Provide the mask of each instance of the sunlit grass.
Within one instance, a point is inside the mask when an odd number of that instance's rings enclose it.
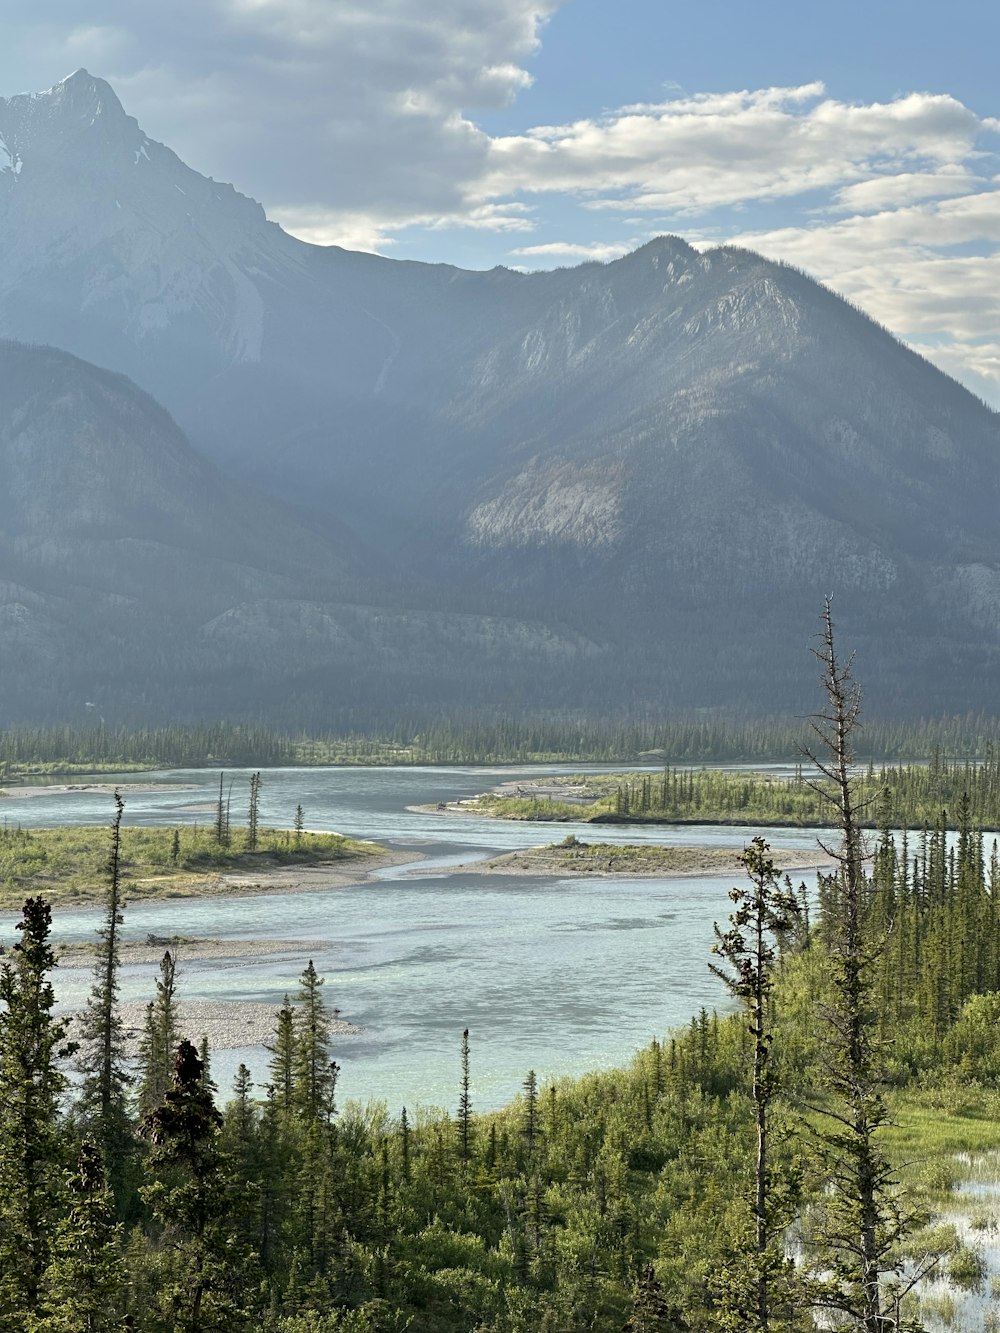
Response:
[[[310,864],[370,855],[376,850],[372,844],[355,841],[334,833],[297,833],[291,830],[258,830],[257,851],[248,851],[246,830],[234,829],[228,846],[219,844],[212,827],[181,826],[176,828],[122,828],[121,871],[129,897],[185,896],[204,889],[224,871],[251,872],[298,864]],[[28,894],[42,894],[54,902],[87,902],[101,895],[107,882],[110,833],[108,826],[71,826],[42,829],[0,829],[0,908],[18,908]]]
[[[893,1120],[884,1133],[884,1142],[891,1157],[898,1165],[901,1183],[919,1191],[924,1198],[942,1202],[960,1181],[974,1175],[970,1159],[995,1153],[1000,1146],[1000,1101],[994,1092],[966,1087],[946,1088],[929,1091],[908,1090],[895,1096],[890,1104]]]

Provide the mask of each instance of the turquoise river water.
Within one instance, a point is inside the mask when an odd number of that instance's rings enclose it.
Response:
[[[474,875],[454,867],[504,851],[550,842],[572,833],[589,841],[700,843],[742,849],[754,830],[732,827],[682,828],[528,824],[412,812],[406,808],[473,795],[501,781],[584,769],[572,768],[344,768],[263,770],[260,824],[289,827],[301,802],[307,827],[367,838],[414,853],[414,861],[381,871],[374,882],[308,893],[143,903],[127,909],[123,936],[143,941],[148,935],[307,942],[300,951],[259,957],[186,961],[180,948],[179,998],[279,1005],[310,957],[325,980],[325,998],[363,1033],[337,1039],[340,1100],[384,1099],[394,1114],[402,1106],[451,1106],[457,1099],[461,1032],[470,1028],[475,1108],[494,1108],[514,1096],[529,1068],[543,1080],[626,1062],[638,1046],[686,1021],[698,1008],[724,1005],[722,986],[708,971],[714,921],[726,919],[734,876],[672,879],[587,879]],[[212,821],[219,775],[186,770],[123,776],[122,783],[151,783],[153,791],[125,793],[127,823],[169,825]],[[113,801],[107,792],[74,791],[0,802],[0,820],[25,826],[110,822]],[[212,1071],[224,1094],[241,1059],[260,1083],[266,1079],[267,1052],[260,1046],[216,1053]],[[100,915],[94,909],[58,911],[54,936],[65,941],[91,936]],[[150,999],[157,968],[148,964],[122,968],[122,999]],[[61,1004],[79,1007],[90,985],[87,970],[59,974],[57,991]],[[765,835],[774,847],[815,849],[814,832],[770,829]],[[244,816],[249,772],[231,772],[233,823]],[[11,944],[17,914],[0,914],[0,941]]]

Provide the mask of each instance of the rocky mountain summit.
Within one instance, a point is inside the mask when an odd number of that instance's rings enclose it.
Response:
[[[259,706],[273,707],[282,661],[317,708],[337,690],[355,709],[391,712],[395,703],[491,707],[800,709],[814,698],[807,644],[823,594],[831,591],[877,708],[920,712],[1000,705],[1000,531],[997,527],[999,416],[856,310],[799,272],[728,246],[702,253],[675,237],[661,237],[619,261],[542,273],[470,272],[312,246],[284,234],[255,202],[197,173],[143,133],[106,83],[81,71],[43,95],[0,100],[0,336],[53,346],[126,374],[167,408],[206,466],[223,469],[215,494],[267,490],[273,507],[242,529],[276,533],[309,596],[291,600],[259,579],[248,597],[199,598],[195,575],[182,577],[191,608],[181,638],[214,644],[207,675],[259,644],[270,665],[259,681]],[[182,520],[199,512],[163,471],[147,474],[149,513],[171,514],[172,550],[199,552],[194,530],[226,531],[222,519]],[[53,493],[47,521],[25,495],[0,509],[23,545],[66,507]],[[110,490],[92,531],[112,531],[125,496]],[[68,522],[60,538],[67,561],[80,536]],[[72,413],[64,411],[57,430],[81,443]],[[79,470],[106,477],[84,445]]]

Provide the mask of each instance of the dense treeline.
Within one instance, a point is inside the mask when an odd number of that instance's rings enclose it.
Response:
[[[697,1328],[724,1299],[716,1277],[736,1255],[731,1238],[740,1232],[739,1198],[725,1201],[751,1156],[741,1085],[745,1040],[738,1024],[702,1014],[665,1046],[655,1041],[625,1070],[542,1088],[529,1071],[520,1101],[495,1117],[474,1116],[467,1061],[456,1060],[457,1116],[428,1120],[353,1105],[340,1115],[323,984],[310,963],[276,1020],[269,1085],[260,1099],[243,1067],[224,1113],[218,1112],[205,1052],[176,1041],[176,981],[169,953],[147,1015],[135,1089],[124,1101],[124,1078],[113,1079],[106,1114],[95,1079],[63,1115],[55,1102],[65,1083],[53,1057],[66,1038],[46,992],[48,908],[31,899],[0,993],[7,1002],[0,1089],[9,1112],[0,1142],[7,1164],[0,1233],[7,1241],[7,1286],[0,1286],[0,1327],[44,1330],[133,1327],[143,1330],[264,1328],[288,1333],[340,1329],[506,1330],[623,1328],[631,1315],[630,1328]],[[36,1064],[46,1063],[45,1101],[18,1102],[28,1058],[21,1027],[30,1021]],[[659,1259],[656,1279],[643,1275]]]
[[[894,1063],[914,1071],[927,1059],[927,1047],[949,1034],[971,997],[1000,993],[1000,856],[996,839],[989,844],[989,855],[984,855],[984,840],[975,824],[971,800],[963,795],[955,813],[957,839],[946,836],[950,821],[943,809],[937,823],[913,836],[891,832],[889,801],[883,803],[882,830],[875,848],[866,908],[872,937],[881,941],[876,987],[883,1030],[894,1035]],[[956,1055],[969,1055],[962,1045],[967,1035],[968,1021],[949,1048]],[[970,1021],[983,1023],[992,1005],[976,1004]]]
[[[772,825],[822,826],[829,822],[831,784],[813,776],[807,765],[799,765],[792,776],[763,773],[665,768],[661,774],[635,774],[620,781],[607,779],[608,794],[591,810],[590,816],[606,814],[614,817],[686,822],[729,822]],[[1000,830],[1000,749],[987,742],[981,760],[946,761],[936,749],[926,764],[870,766],[854,778],[861,806],[860,819],[863,826],[874,829],[881,824],[914,829],[944,821],[946,828],[958,828],[962,818],[969,818],[979,829]]]
[[[341,763],[526,763],[580,760],[598,762],[641,760],[677,763],[790,759],[809,744],[811,732],[801,719],[718,720],[682,718],[671,720],[592,719],[546,715],[534,720],[499,718],[487,721],[396,719],[380,727],[353,732],[284,733],[262,722],[198,724],[135,728],[102,725],[23,727],[0,731],[0,779],[24,772],[93,768],[230,766],[249,767]],[[995,775],[1000,742],[1000,719],[978,713],[961,717],[868,723],[863,757],[879,764],[900,760],[937,763],[939,771],[957,762],[983,761]]]
[[[57,772],[66,767],[169,767],[280,765],[294,763],[293,741],[268,727],[221,722],[214,725],[198,725],[140,729],[117,728],[98,725],[85,727],[57,726],[11,729],[0,733],[0,774],[46,768]]]

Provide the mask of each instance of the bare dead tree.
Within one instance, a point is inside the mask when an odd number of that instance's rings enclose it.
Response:
[[[916,1221],[900,1200],[895,1173],[881,1145],[881,1132],[891,1119],[881,1092],[882,1049],[879,1045],[871,974],[882,943],[867,936],[865,926],[868,887],[861,823],[864,809],[875,797],[860,798],[854,773],[853,737],[860,718],[862,694],[852,675],[853,657],[842,663],[837,654],[830,598],[825,598],[819,646],[814,651],[821,666],[826,706],[810,720],[819,744],[803,751],[820,775],[808,785],[830,804],[832,820],[841,833],[839,845],[819,844],[835,864],[826,910],[834,918],[826,923],[830,970],[830,1002],[826,1007],[827,1038],[823,1061],[827,1098],[815,1108],[823,1124],[815,1136],[819,1155],[829,1187],[814,1240],[820,1266],[829,1276],[814,1286],[814,1303],[839,1312],[845,1327],[863,1333],[881,1333],[913,1326],[900,1323],[898,1292],[883,1279],[900,1271],[897,1246]]]

